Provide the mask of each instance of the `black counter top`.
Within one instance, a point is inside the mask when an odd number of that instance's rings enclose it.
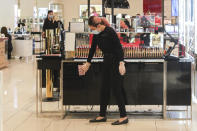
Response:
[[[152,63],[156,62],[156,63],[160,62],[164,62],[166,60],[162,59],[124,59],[124,61],[129,63],[136,62],[148,62]],[[86,59],[67,59],[63,60],[63,62],[85,62],[88,60]],[[179,62],[192,62],[193,60],[189,58],[181,58],[180,57]],[[93,64],[94,63],[99,62],[103,62],[103,59],[92,59]]]

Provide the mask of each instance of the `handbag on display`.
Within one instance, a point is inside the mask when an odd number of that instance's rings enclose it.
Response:
[[[129,9],[130,7],[129,2],[126,0],[114,0],[114,8],[118,8]],[[111,5],[112,1],[113,0],[105,0],[104,4],[106,8],[112,8],[112,3]]]

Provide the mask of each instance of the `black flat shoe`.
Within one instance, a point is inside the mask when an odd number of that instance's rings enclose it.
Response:
[[[114,125],[118,125],[127,124],[129,120],[128,121],[128,117],[127,119],[123,120],[125,121],[119,122],[119,120],[116,121],[111,124]]]
[[[103,119],[97,120],[96,118],[89,121],[91,123],[102,122],[106,122],[107,120],[107,118],[105,116]]]

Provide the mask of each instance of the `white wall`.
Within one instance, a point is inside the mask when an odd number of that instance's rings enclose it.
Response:
[[[33,9],[36,4],[35,5],[36,1],[35,3],[36,0],[20,0],[21,2],[21,16],[22,18],[29,17],[33,17]],[[52,0],[37,0],[37,8],[48,8],[49,6],[49,2]]]
[[[33,9],[35,5],[35,3],[34,5],[35,0],[20,0],[20,4],[21,14],[21,18],[29,17],[33,17]]]
[[[37,7],[40,8],[48,8],[49,6],[49,2],[52,0],[37,0]]]
[[[164,16],[166,16],[169,20],[171,17],[171,10],[172,12],[171,7],[171,0],[165,0],[164,3],[164,8],[165,6],[164,11]]]
[[[14,10],[15,0],[1,0],[0,7],[0,28],[1,26],[5,26],[9,27],[14,28],[14,16],[15,18],[14,12],[15,14]]]
[[[1,0],[0,9],[0,28],[1,26],[5,26],[9,27],[14,28],[15,20],[15,14],[16,12],[14,10],[14,6],[17,5],[17,1],[19,0]],[[35,4],[34,5],[35,0],[20,0],[21,16],[22,18],[27,17],[33,17],[33,8]],[[48,8],[48,3],[52,0],[37,0],[39,2],[37,2],[38,4],[38,8]]]

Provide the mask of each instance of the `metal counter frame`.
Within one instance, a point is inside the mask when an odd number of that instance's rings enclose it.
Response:
[[[192,118],[192,101],[191,104],[191,108],[190,113],[191,117],[189,118],[188,116],[186,119],[184,118],[178,119],[180,118],[172,119],[167,117],[167,112],[170,110],[167,110],[167,61],[166,61],[162,59],[131,59],[129,60],[125,60],[125,62],[148,62],[152,63],[156,62],[163,63],[163,104],[162,111],[163,119],[165,120],[191,120]],[[70,63],[79,62],[84,62],[87,60],[83,59],[80,59],[76,60],[64,60],[61,62],[60,79],[60,101],[59,99],[60,105],[60,109],[59,106],[59,102],[58,105],[58,109],[59,109],[58,113],[60,113],[62,119],[67,115],[70,110],[70,105],[63,105],[63,63],[66,62],[72,62]],[[39,115],[39,114],[43,113],[47,113],[45,110],[45,112],[44,112],[42,108],[42,78],[41,80],[42,74],[42,70],[38,70],[37,68],[36,75],[36,113],[38,117]],[[94,60],[93,58],[92,62],[102,62],[102,60]],[[187,105],[187,110],[183,110],[188,112],[187,113],[188,115],[189,110]],[[53,113],[51,112],[47,112],[49,113]]]
[[[62,93],[63,89],[61,87],[62,87],[64,86],[60,85],[60,91],[58,104],[57,107],[58,111],[43,111],[43,104],[42,99],[43,99],[42,95],[43,97],[42,92],[43,94],[42,87],[42,70],[41,70],[37,68],[36,73],[36,115],[37,117],[41,117],[45,116],[44,114],[50,114],[51,116],[51,113],[55,113],[57,114],[58,112],[58,116],[62,117],[63,115],[64,117],[64,111],[62,101],[63,103],[63,91]],[[60,76],[62,79],[61,75],[62,76],[61,72],[62,72],[60,69]],[[61,84],[61,78],[60,80],[60,84]],[[45,115],[47,116],[49,115]]]
[[[161,59],[126,59],[125,62],[147,62],[154,63],[156,62],[163,63],[163,104],[162,111],[163,119],[167,119],[167,114],[166,116],[167,110],[167,62],[165,60]],[[62,94],[61,96],[63,96],[63,74],[62,76],[63,72],[63,63],[66,62],[86,62],[86,60],[84,59],[75,59],[74,61],[72,60],[66,60],[62,61],[61,74],[61,88],[60,86]],[[104,61],[102,59],[98,60],[93,59],[92,62],[100,62]],[[67,110],[66,111],[66,107],[65,110],[65,116],[69,110]],[[71,107],[69,106],[68,106],[68,109]]]

